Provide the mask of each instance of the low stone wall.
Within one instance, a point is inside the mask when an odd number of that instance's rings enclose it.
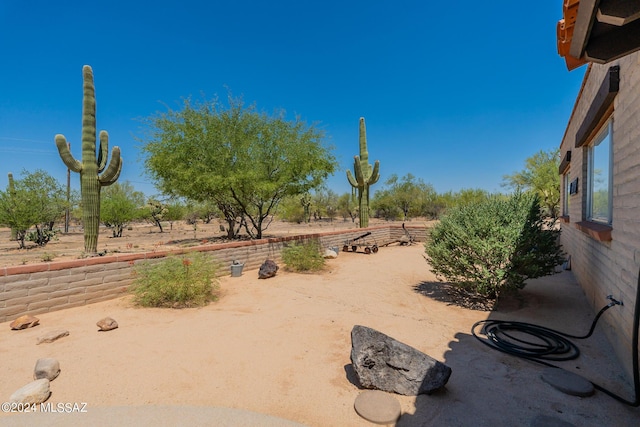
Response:
[[[230,264],[235,260],[245,264],[244,271],[257,269],[268,257],[280,263],[282,247],[317,238],[323,247],[337,246],[341,251],[345,241],[355,238],[367,232],[372,234],[355,243],[376,244],[380,246],[397,241],[406,234],[400,225],[385,225],[362,229],[331,232],[198,246],[185,249],[126,254],[116,254],[107,256],[0,268],[0,322],[9,321],[20,315],[27,314],[31,315],[94,303],[115,298],[125,294],[132,281],[132,267],[136,263],[148,260],[161,259],[167,256],[197,251],[210,253],[213,258],[221,264],[221,275],[230,274]],[[407,226],[407,230],[416,242],[426,241],[427,229],[423,226]]]

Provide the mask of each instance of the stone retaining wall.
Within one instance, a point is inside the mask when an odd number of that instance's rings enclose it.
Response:
[[[283,247],[312,239],[318,239],[323,247],[337,246],[341,250],[346,240],[352,239],[367,232],[372,232],[366,239],[366,243],[380,246],[397,241],[406,234],[399,225],[386,225],[346,231],[339,231],[238,242],[206,245],[184,249],[125,254],[117,254],[99,257],[0,268],[0,322],[10,321],[19,315],[28,314],[33,315],[113,299],[126,293],[132,281],[132,268],[135,263],[194,251],[207,252],[222,265],[221,275],[230,274],[230,265],[235,259],[245,264],[244,271],[257,269],[268,258],[281,262],[281,252]],[[424,242],[428,231],[425,226],[410,226],[406,229],[417,242]]]

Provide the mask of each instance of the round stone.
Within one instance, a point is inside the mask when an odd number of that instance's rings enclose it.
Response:
[[[593,384],[589,381],[578,375],[560,368],[546,368],[541,375],[542,380],[565,394],[582,397],[590,396],[595,392]]]
[[[363,418],[370,422],[383,425],[388,424],[393,424],[397,421],[401,414],[401,406],[398,400],[393,396],[387,393],[377,390],[370,390],[360,393],[355,401],[354,407],[356,412]]]

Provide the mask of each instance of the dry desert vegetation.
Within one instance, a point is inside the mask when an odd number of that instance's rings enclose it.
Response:
[[[135,223],[124,230],[122,237],[114,238],[110,229],[101,226],[98,244],[98,251],[105,254],[146,252],[156,250],[162,250],[195,246],[204,243],[225,242],[226,233],[220,230],[222,223],[214,219],[209,223],[198,222],[195,227],[183,221],[174,222],[172,226],[168,223],[163,223],[163,232],[156,226],[150,223]],[[55,261],[77,259],[83,257],[83,231],[80,226],[72,225],[68,233],[59,232],[57,238],[41,248],[32,243],[24,241],[28,249],[19,249],[18,242],[11,240],[9,228],[0,228],[0,267],[4,267]],[[338,218],[332,221],[324,220],[298,224],[275,220],[270,225],[263,233],[264,237],[295,235],[358,228],[358,224]],[[370,226],[380,225],[387,222],[381,220],[371,219]],[[427,224],[424,220],[414,220],[410,224]],[[248,238],[242,232],[240,238]]]

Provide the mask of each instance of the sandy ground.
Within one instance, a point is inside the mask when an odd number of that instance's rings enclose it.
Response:
[[[369,326],[412,346],[451,366],[453,373],[445,389],[425,397],[396,396],[404,412],[397,426],[528,426],[544,415],[579,426],[638,426],[640,411],[622,404],[599,392],[588,398],[569,397],[540,380],[541,366],[490,350],[469,335],[472,323],[490,317],[532,321],[578,334],[587,329],[593,316],[571,274],[567,272],[532,282],[511,304],[496,312],[475,311],[451,305],[430,272],[421,245],[384,247],[377,254],[341,253],[322,274],[305,275],[281,271],[273,279],[257,280],[257,271],[245,271],[241,278],[222,277],[220,300],[204,308],[179,310],[135,308],[127,297],[98,304],[39,315],[41,325],[27,330],[11,331],[8,323],[0,324],[0,400],[7,400],[14,391],[31,381],[36,360],[45,356],[59,359],[62,374],[52,382],[50,402],[86,402],[88,411],[112,407],[153,405],[239,408],[314,426],[371,426],[352,409],[355,400],[361,391],[350,367],[350,332],[355,324]],[[632,392],[599,331],[582,347],[583,356],[564,365],[632,399]],[[52,343],[36,345],[37,337],[52,329],[69,329],[70,335]],[[109,332],[98,332],[94,323],[106,315],[115,318],[121,327]],[[0,425],[21,416],[28,425],[28,414],[14,415],[0,414]]]

